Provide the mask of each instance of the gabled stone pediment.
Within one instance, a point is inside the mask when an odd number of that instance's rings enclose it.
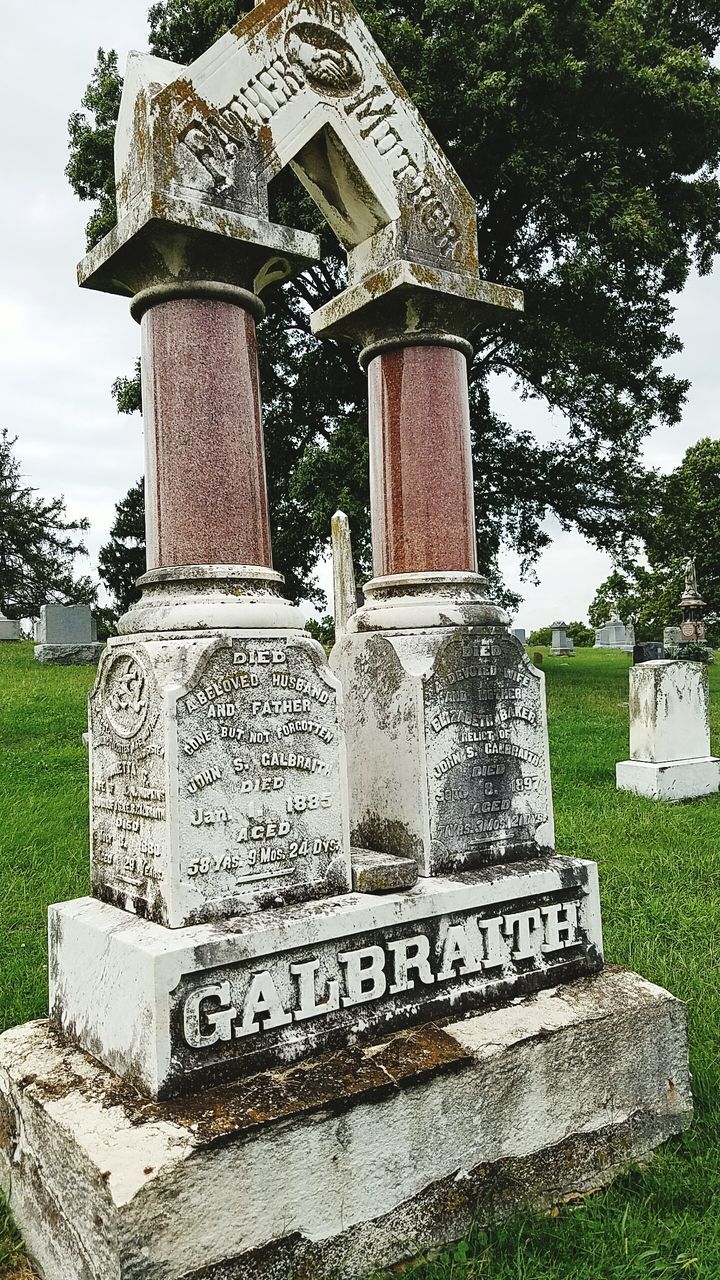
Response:
[[[116,167],[119,220],[128,217],[147,196],[245,218],[268,221],[268,183],[290,163],[349,254],[351,277],[357,280],[386,261],[404,259],[465,274],[478,270],[475,204],[426,126],[349,0],[266,0],[186,69],[150,56],[131,55],[116,138]]]

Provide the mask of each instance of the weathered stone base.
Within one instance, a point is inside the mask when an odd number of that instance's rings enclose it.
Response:
[[[360,1280],[376,1269],[465,1235],[473,1223],[487,1223],[520,1208],[542,1207],[599,1187],[691,1122],[685,1007],[668,993],[631,973],[607,969],[602,973],[463,1020],[393,1033],[370,1046],[358,1046],[185,1099],[163,1104],[146,1099],[66,1042],[49,1023],[31,1023],[0,1036],[0,1182],[30,1252],[47,1280]]]
[[[616,780],[618,789],[625,790],[650,799],[679,802],[719,793],[720,789],[720,758],[703,757],[699,758],[658,763],[630,760],[616,763]]]
[[[50,1011],[61,1029],[115,1073],[159,1098],[193,1091],[298,1060],[432,1018],[455,1016],[598,971],[603,960],[596,864],[558,856],[549,860],[460,874],[453,878],[423,878],[411,889],[380,894],[348,893],[333,899],[245,915],[233,920],[172,931],[89,897],[49,908]]]
[[[88,643],[86,644],[37,644],[34,649],[34,657],[37,662],[54,665],[97,665],[104,648],[103,643]]]
[[[549,653],[553,656],[568,657],[575,657],[575,649],[574,648],[551,648]]]

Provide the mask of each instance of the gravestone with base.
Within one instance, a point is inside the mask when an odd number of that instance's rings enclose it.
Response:
[[[557,621],[552,624],[551,649],[551,654],[558,656],[574,656],[574,641],[566,635],[566,623],[562,621]]]
[[[19,621],[7,619],[0,610],[0,642],[5,641],[18,641],[22,639],[22,634],[21,625]]]
[[[632,652],[635,642],[634,625],[623,623],[617,616],[613,616],[610,620],[595,629],[595,642],[594,647],[604,649],[613,649],[625,652]]]
[[[720,789],[720,760],[710,755],[709,689],[707,668],[704,664],[690,661],[663,660],[646,662],[631,668],[630,676],[630,759],[616,764],[617,787],[656,800],[682,801],[718,793]]]
[[[596,865],[555,854],[543,674],[530,664],[477,570],[466,367],[476,329],[522,307],[518,293],[479,280],[475,206],[347,0],[265,0],[189,68],[135,55],[125,78],[116,149],[119,226],[80,265],[84,285],[126,295],[142,328],[149,569],[140,596],[105,649],[90,704],[92,896],[50,908],[50,1018],[0,1036],[1,1179],[13,1213],[45,1274],[69,1280],[219,1280],[356,1279],[467,1232],[471,1223],[596,1187],[690,1121],[684,1008],[672,996],[632,974],[603,971]],[[314,259],[315,238],[269,221],[267,183],[290,162],[348,251],[349,287],[312,317],[314,331],[360,344],[369,379],[374,575],[358,608],[341,520],[337,636],[331,670],[284,595],[270,556],[255,329],[264,288]]]
[[[60,604],[47,604],[41,607],[39,621],[36,625],[34,657],[36,661],[46,664],[61,665],[93,664],[98,662],[103,646],[97,642],[97,627],[89,606],[85,605],[64,606]]]

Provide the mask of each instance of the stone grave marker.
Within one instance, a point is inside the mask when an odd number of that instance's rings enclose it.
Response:
[[[525,629],[519,628],[511,630],[511,634],[519,641],[521,645],[525,646],[527,642],[526,633]]]
[[[683,638],[681,628],[677,626],[664,627],[663,634],[663,645],[665,649],[676,648],[682,643]]]
[[[604,972],[596,864],[555,854],[544,677],[530,662],[477,570],[467,369],[476,332],[523,308],[520,293],[479,279],[475,205],[348,0],[264,0],[189,68],[136,54],[128,62],[116,138],[118,225],[80,264],[81,284],[125,296],[142,328],[148,567],[141,594],[104,650],[90,704],[92,896],[50,908],[50,1019],[0,1035],[0,1104],[19,1143],[0,1146],[0,1181],[30,1250],[48,1276],[191,1280],[309,1274],[316,1280],[357,1280],[514,1208],[504,1175],[511,1159],[527,1205],[599,1185],[690,1122],[684,1010],[672,996],[631,973]],[[311,317],[315,333],[358,344],[368,377],[374,578],[357,599],[343,520],[335,521],[337,641],[329,667],[272,569],[255,330],[267,288],[316,260],[316,238],[269,221],[268,184],[290,163],[348,253],[348,287]]]
[[[633,649],[633,664],[637,665],[644,662],[661,660],[665,658],[665,652],[663,643],[649,641],[636,644]]]
[[[67,665],[93,664],[98,662],[103,646],[97,642],[97,626],[89,606],[85,605],[64,606],[60,604],[52,603],[41,606],[39,622],[35,626],[35,660],[44,664]]]
[[[634,626],[630,624],[624,624],[618,617],[614,617],[603,625],[595,629],[595,643],[593,647],[619,650],[625,652],[632,652],[635,642]]]
[[[556,656],[574,656],[574,641],[566,635],[566,622],[558,621],[552,624],[551,653]]]
[[[707,667],[703,664],[689,661],[665,660],[644,662],[630,669],[630,759],[616,764],[617,787],[653,799],[679,801],[717,793],[720,789],[720,760],[710,755],[709,690]]]
[[[0,642],[7,641],[18,641],[22,639],[22,634],[21,625],[19,621],[7,619],[0,610]]]

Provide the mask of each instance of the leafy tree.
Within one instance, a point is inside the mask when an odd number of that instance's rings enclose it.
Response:
[[[616,607],[622,621],[635,620],[637,639],[661,638],[663,627],[680,624],[678,605],[683,585],[683,564],[686,557],[694,557],[700,590],[707,603],[710,616],[720,614],[720,441],[704,438],[687,450],[680,466],[668,475],[658,479],[655,501],[645,514],[639,526],[648,563],[615,570],[599,587],[589,610],[591,624],[600,626]],[[717,626],[710,628],[710,634],[720,639],[720,633]]]
[[[114,521],[110,531],[110,540],[100,550],[98,559],[100,575],[113,599],[114,605],[118,613],[124,613],[141,594],[135,586],[136,580],[145,572],[146,560],[144,513],[144,484],[140,479],[116,505]]]
[[[567,625],[566,633],[570,639],[572,639],[576,647],[593,647],[595,640],[595,635],[594,630],[586,626],[583,623],[575,621]]]
[[[594,643],[594,632],[578,621],[567,624],[566,633],[577,647],[591,647]],[[528,646],[550,646],[552,642],[552,625],[540,628],[529,635],[527,642]]]
[[[66,518],[64,498],[60,497],[48,500],[36,496],[37,491],[23,484],[19,463],[12,452],[17,441],[4,430],[0,434],[0,612],[13,619],[37,616],[42,605],[49,602],[62,604],[95,603],[96,589],[89,576],[75,577],[73,571],[74,557],[87,554],[84,542],[76,536],[89,528],[88,520],[71,521]]]
[[[470,372],[479,556],[482,568],[491,570],[501,542],[518,550],[528,573],[550,538],[542,524],[549,512],[627,565],[638,523],[653,501],[653,481],[640,464],[641,445],[652,428],[679,421],[688,384],[666,372],[665,360],[681,348],[673,329],[673,299],[692,267],[708,272],[720,237],[720,187],[714,172],[720,158],[720,74],[711,64],[720,29],[717,7],[706,2],[678,6],[674,0],[576,0],[492,0],[358,0],[360,11],[477,202],[481,264],[485,278],[525,289],[526,315],[492,327],[482,339]],[[369,557],[365,385],[352,352],[330,342],[320,345],[308,335],[307,303],[318,307],[343,285],[338,247],[324,230],[325,261],[277,294],[273,314],[261,332],[268,462],[277,564],[287,573],[291,592],[302,593],[326,542],[330,513],[341,503],[351,516],[359,570],[367,570]],[[71,118],[70,180],[81,198],[97,202],[87,233],[91,244],[112,224],[112,121],[121,88],[114,54],[102,52],[81,110]],[[159,0],[149,9],[150,47],[159,55],[188,63],[251,7],[240,0]],[[499,418],[491,406],[492,376],[508,373],[523,396],[541,399],[567,422],[567,437],[543,444]],[[318,227],[318,214],[287,174],[276,180],[276,215],[295,225]]]

